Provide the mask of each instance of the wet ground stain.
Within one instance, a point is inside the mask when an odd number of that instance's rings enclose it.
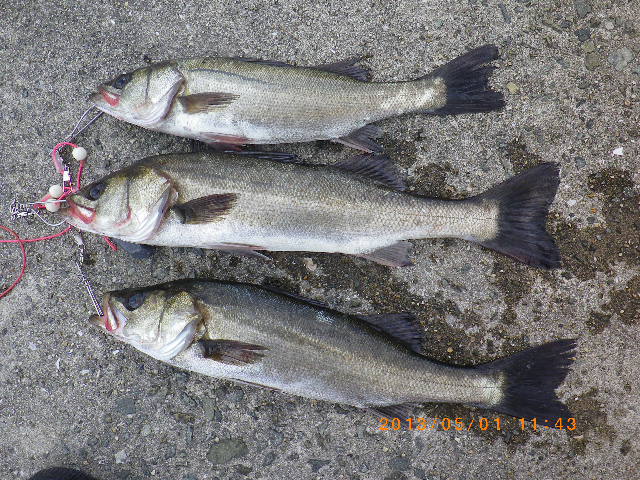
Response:
[[[591,174],[588,179],[588,185],[593,195],[599,196],[603,202],[602,215],[605,221],[604,225],[597,224],[593,226],[580,229],[565,220],[552,221],[548,229],[556,239],[563,257],[563,267],[568,278],[575,276],[580,280],[589,280],[595,278],[597,272],[610,274],[614,263],[624,263],[635,266],[640,265],[640,217],[638,213],[640,205],[640,196],[635,189],[631,171],[609,168]]]
[[[613,442],[616,436],[614,428],[607,423],[607,416],[602,403],[597,399],[599,391],[595,387],[573,399],[567,400],[567,405],[577,421],[576,424],[577,428],[569,433],[570,447],[576,454],[585,455],[588,442],[596,440]]]
[[[507,143],[505,152],[512,166],[514,173],[518,174],[543,162],[540,156],[528,151],[526,144],[521,138],[517,138]]]

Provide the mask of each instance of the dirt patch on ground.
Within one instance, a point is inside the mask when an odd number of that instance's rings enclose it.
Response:
[[[596,439],[607,440],[612,443],[615,438],[615,429],[607,423],[607,417],[603,405],[597,398],[599,392],[595,387],[580,395],[575,399],[568,400],[567,404],[570,410],[576,419],[576,424],[577,428],[569,433],[570,445],[573,451],[577,454],[582,455],[586,453],[586,448],[589,442]]]
[[[592,173],[587,180],[592,195],[602,197],[603,205],[601,213],[605,220],[605,225],[598,224],[580,229],[566,221],[551,222],[550,230],[557,241],[563,257],[563,266],[568,277],[575,276],[581,280],[594,279],[597,272],[611,273],[612,264],[622,262],[631,265],[640,265],[640,217],[639,213],[640,197],[635,188],[629,171],[611,168]]]

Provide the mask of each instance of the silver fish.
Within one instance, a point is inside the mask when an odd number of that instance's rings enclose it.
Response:
[[[374,139],[380,135],[379,129],[369,124],[385,118],[411,113],[424,113],[438,115],[485,112],[500,109],[504,104],[503,94],[490,90],[488,78],[494,67],[485,65],[498,57],[498,47],[488,45],[471,51],[419,79],[400,82],[368,82],[366,72],[349,61],[315,67],[298,67],[282,63],[238,58],[201,58],[167,61],[151,65],[120,76],[99,86],[90,99],[99,109],[119,119],[150,129],[206,142],[230,145],[305,142],[324,139],[334,140],[367,152],[382,151]]]
[[[67,198],[69,208],[63,211],[69,223],[81,229],[134,243],[163,246],[208,248],[255,254],[260,251],[289,251],[332,252],[356,255],[390,266],[410,265],[408,239],[450,237],[466,239],[503,253],[533,266],[547,268],[557,267],[560,262],[559,252],[545,228],[546,215],[559,183],[557,164],[544,163],[512,178],[480,195],[464,200],[436,200],[403,193],[404,185],[384,155],[363,155],[341,162],[332,168],[277,161],[260,161],[242,156],[220,153],[195,153],[153,156],[105,177]]]
[[[104,317],[92,316],[91,322],[118,339],[155,358],[180,368],[219,378],[266,387],[304,397],[372,409],[385,414],[408,416],[410,406],[431,402],[459,403],[481,407],[519,417],[557,420],[571,416],[568,410],[556,397],[555,390],[568,373],[576,344],[575,340],[561,340],[545,344],[487,364],[468,368],[450,366],[430,361],[420,353],[423,337],[422,327],[411,314],[393,314],[350,316],[296,296],[251,285],[222,282],[189,280],[140,289],[111,292],[104,297]]]

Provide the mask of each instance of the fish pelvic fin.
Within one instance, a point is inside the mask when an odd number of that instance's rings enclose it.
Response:
[[[486,45],[470,51],[454,59],[448,63],[438,68],[423,78],[430,82],[443,83],[446,87],[446,103],[437,108],[423,111],[426,113],[436,115],[446,115],[472,113],[479,113],[499,110],[505,106],[503,93],[492,90],[489,84],[489,78],[496,66],[485,65],[499,57],[498,48],[494,45]]]
[[[576,341],[572,339],[565,339],[547,343],[520,352],[510,356],[475,368],[483,373],[494,375],[501,379],[502,394],[498,402],[494,404],[475,404],[474,406],[485,408],[498,412],[529,420],[536,418],[539,422],[546,420],[549,427],[553,427],[556,421],[561,418],[565,420],[572,416],[568,408],[557,397],[555,391],[566,377],[574,360]]]
[[[497,221],[496,232],[492,238],[482,239],[472,236],[466,238],[534,267],[549,269],[559,267],[561,263],[560,253],[553,239],[546,230],[546,222],[550,206],[554,199],[559,183],[559,165],[555,163],[543,163],[511,178],[483,193],[466,201],[478,204],[497,207]]]

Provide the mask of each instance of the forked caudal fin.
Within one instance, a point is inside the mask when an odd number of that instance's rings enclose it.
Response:
[[[560,267],[560,254],[553,239],[548,233],[545,226],[550,205],[553,201],[559,184],[559,166],[555,163],[543,163],[507,180],[484,193],[468,200],[470,202],[496,204],[498,209],[497,232],[494,238],[486,240],[470,238],[484,246],[492,249],[535,267],[548,268]]]
[[[494,45],[486,45],[470,51],[440,67],[427,76],[431,78],[440,78],[446,86],[446,104],[439,109],[424,112],[437,115],[444,115],[487,112],[501,109],[504,105],[504,98],[502,93],[492,90],[488,83],[489,76],[496,67],[485,64],[498,58],[498,48]]]
[[[569,371],[574,359],[576,340],[566,339],[548,343],[522,351],[513,355],[475,368],[485,373],[498,374],[502,380],[502,395],[500,401],[494,405],[480,404],[476,405],[487,409],[530,420],[535,418],[539,421],[547,420],[550,427],[561,417],[564,421],[571,416],[570,410],[556,397],[555,389],[563,382]]]

